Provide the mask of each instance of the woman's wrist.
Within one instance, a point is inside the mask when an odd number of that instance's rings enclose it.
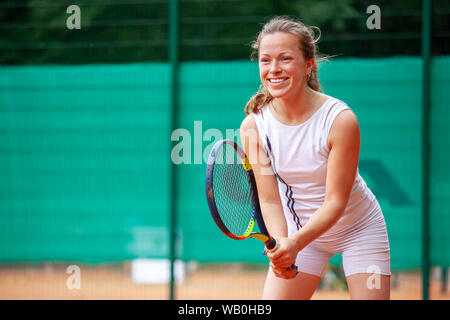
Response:
[[[301,230],[300,230],[289,238],[293,241],[295,248],[297,252],[301,251],[306,245],[303,242],[303,240],[301,234]]]

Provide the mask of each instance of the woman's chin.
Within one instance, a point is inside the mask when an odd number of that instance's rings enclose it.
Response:
[[[287,92],[283,91],[275,90],[269,90],[270,95],[274,98],[275,98],[279,99],[284,97],[285,95],[286,97]]]

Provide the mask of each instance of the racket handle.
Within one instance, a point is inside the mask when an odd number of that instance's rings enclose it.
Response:
[[[277,247],[277,243],[275,239],[273,238],[272,238],[266,243],[266,247],[268,251],[272,251],[273,250]]]
[[[266,243],[266,247],[268,251],[273,251],[277,249],[278,245],[278,244],[274,238],[272,238]],[[292,264],[290,268],[289,266],[286,270],[290,271],[293,273],[295,273],[295,277],[298,273],[298,267],[294,264]]]

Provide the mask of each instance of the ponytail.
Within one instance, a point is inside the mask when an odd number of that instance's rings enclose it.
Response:
[[[257,93],[251,97],[249,101],[247,103],[244,110],[247,115],[251,113],[258,113],[260,109],[273,100],[273,98],[270,94],[264,87],[265,86],[261,85]]]

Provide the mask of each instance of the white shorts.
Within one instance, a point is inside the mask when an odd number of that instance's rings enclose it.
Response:
[[[356,221],[347,229],[332,235],[326,233],[312,242],[301,251],[299,253],[296,260],[298,271],[322,277],[326,267],[332,256],[337,253],[342,253],[343,266],[346,277],[354,274],[363,273],[375,273],[385,275],[391,275],[390,264],[390,249],[386,226],[383,214],[378,204],[376,208]]]

